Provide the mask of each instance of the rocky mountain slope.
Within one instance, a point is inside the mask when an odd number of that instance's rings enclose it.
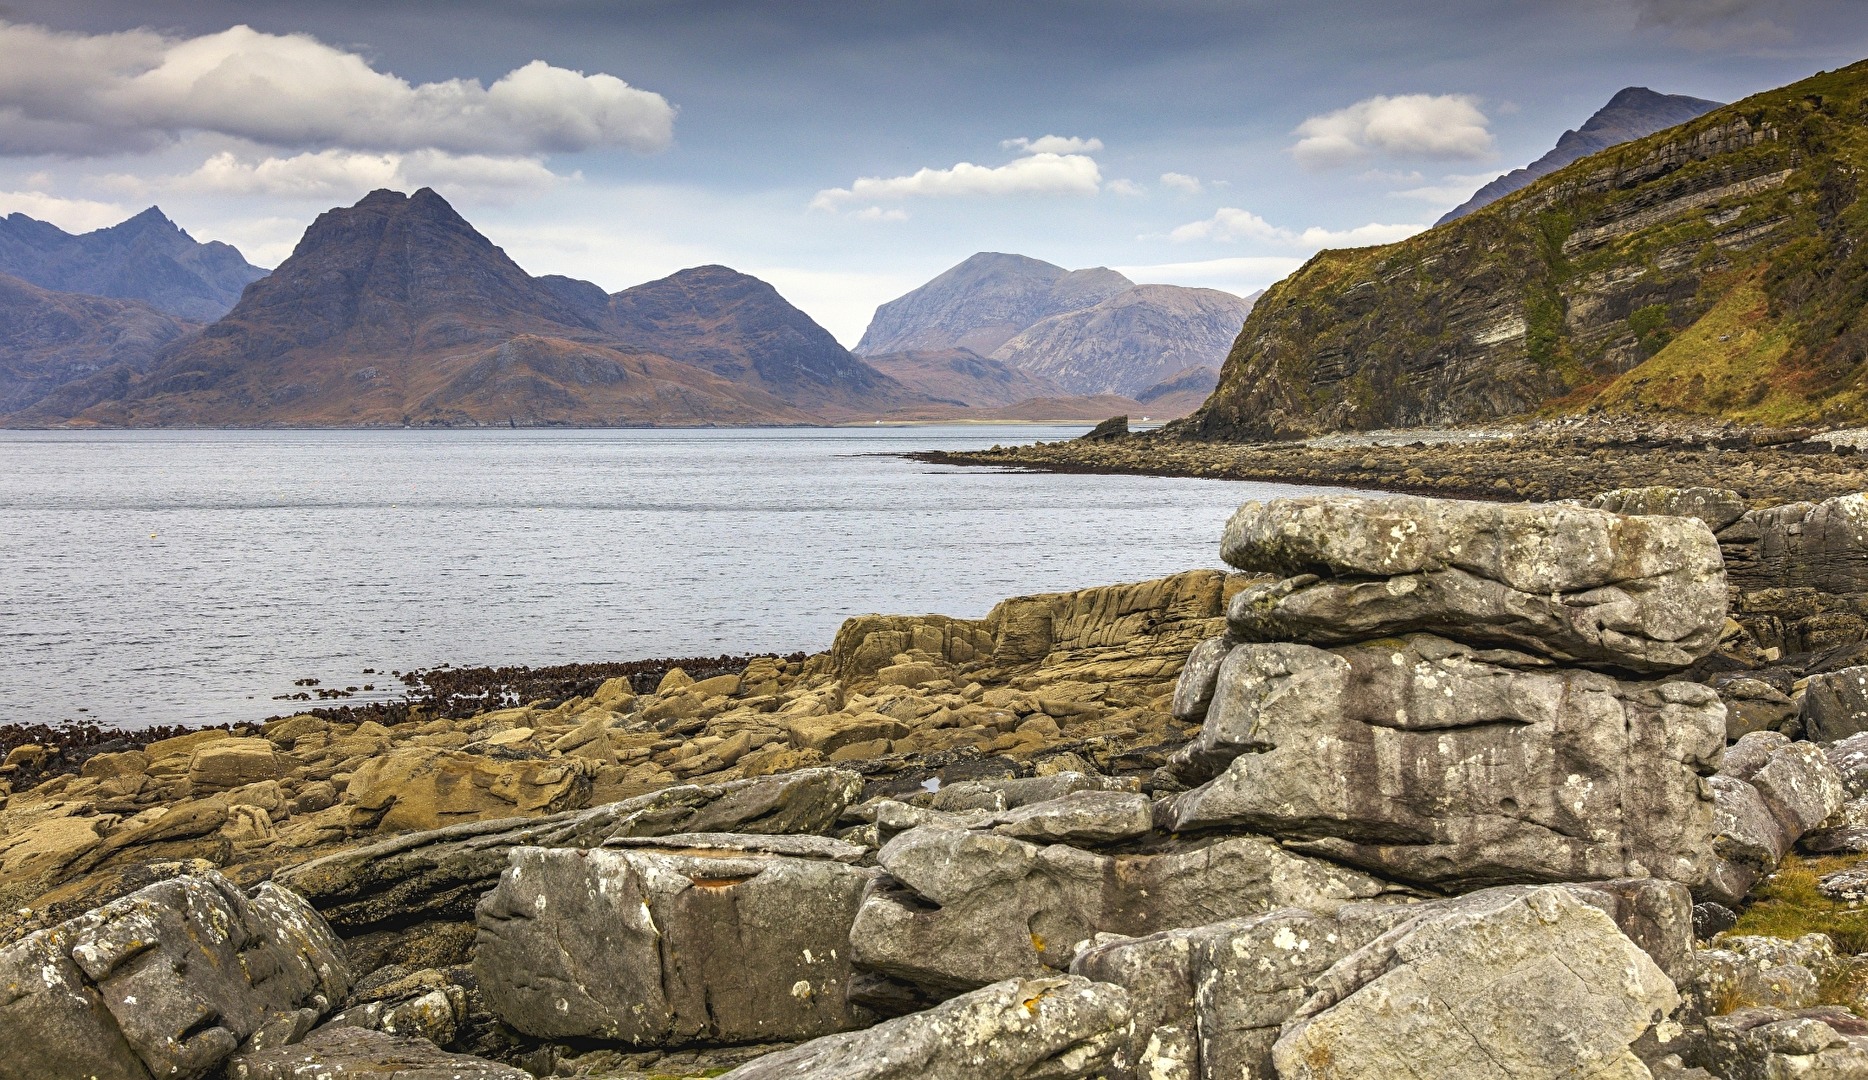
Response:
[[[312,224],[287,263],[248,290],[234,310],[199,336],[165,350],[142,378],[101,377],[69,385],[56,397],[11,418],[14,423],[80,422],[119,425],[625,424],[804,423],[815,418],[750,381],[728,378],[660,354],[644,340],[657,334],[655,327],[611,328],[610,299],[586,282],[533,278],[458,215],[440,196],[425,188],[411,196],[379,190],[352,207],[329,211]],[[742,347],[758,355],[757,340]],[[674,340],[664,325],[659,340]]]
[[[1012,254],[981,251],[911,292],[880,306],[854,352],[860,356],[897,352],[966,348],[987,356],[1022,330],[1052,315],[1091,307],[1133,285],[1120,274],[1102,267],[1073,271],[1039,260]]]
[[[0,219],[0,274],[8,274],[49,290],[144,301],[161,311],[197,322],[210,322],[230,311],[247,285],[268,273],[248,263],[236,248],[220,242],[198,243],[166,217],[159,208],[153,207],[117,225],[75,236],[55,226],[17,213]]]
[[[1078,394],[1115,393],[1133,397],[1188,368],[1217,367],[1250,311],[1253,302],[1223,291],[1143,284],[1127,289],[1089,308],[1053,315],[1024,329],[992,353],[994,359],[1049,378]]]
[[[128,377],[145,369],[164,346],[198,329],[198,325],[140,302],[50,291],[0,273],[0,416],[24,409],[66,385],[92,377],[107,369],[118,368]]]
[[[1259,300],[1229,355],[1214,397],[1176,430],[1195,438],[1265,439],[1334,431],[1483,421],[1542,408],[1577,409],[1594,404],[1631,413],[1674,412],[1768,424],[1848,422],[1868,417],[1868,326],[1859,297],[1868,291],[1868,266],[1859,243],[1868,215],[1854,176],[1868,163],[1868,137],[1857,117],[1868,102],[1868,62],[1825,74],[1721,108],[1686,124],[1585,158],[1489,206],[1411,239],[1388,246],[1321,253]]]
[[[921,400],[918,396],[853,355],[807,315],[787,302],[768,283],[722,266],[702,266],[611,295],[597,322],[617,339],[637,348],[708,370],[742,387],[756,387],[803,410],[825,414],[880,411]]]
[[[1462,217],[1580,159],[1610,147],[1681,124],[1721,107],[1724,103],[1680,95],[1663,95],[1643,87],[1628,87],[1616,93],[1605,106],[1590,117],[1580,128],[1563,132],[1553,148],[1528,166],[1513,170],[1485,184],[1468,200],[1441,217],[1436,225]]]
[[[589,680],[564,696],[482,712],[380,705],[92,748],[71,761],[46,744],[17,745],[0,771],[0,985],[8,989],[0,1078],[399,1076],[909,1080],[1108,1080],[1249,1076],[1280,1080],[1839,1077],[1868,1074],[1868,939],[1858,928],[1868,852],[1868,496],[1756,508],[1726,490],[1642,488],[1547,505],[1321,496],[1246,503],[1224,529],[1222,570],[1004,601],[982,619],[869,615],[848,620],[827,652],[694,678],[678,670]]]
[[[1036,398],[1069,396],[1069,391],[1050,378],[984,357],[966,348],[871,354],[863,359],[872,367],[939,404],[989,408],[1009,405]]]

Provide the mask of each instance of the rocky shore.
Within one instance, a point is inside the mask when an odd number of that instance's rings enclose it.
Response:
[[[1651,485],[1716,487],[1736,491],[1750,506],[1823,499],[1868,489],[1868,456],[1859,453],[1865,434],[1638,423],[1595,417],[1575,417],[1474,431],[1452,430],[1401,431],[1276,443],[1203,442],[1180,439],[1165,428],[1115,437],[1032,444],[966,452],[928,451],[909,455],[917,460],[946,465],[1014,467],[1045,471],[1191,477],[1321,485],[1461,498],[1542,501],[1589,498],[1606,489]]]
[[[14,745],[0,770],[0,1080],[608,1077],[1004,1078],[1685,1078],[1868,1077],[1868,599],[1868,494],[1765,507],[1735,488],[1641,487],[1550,504],[1334,496],[1246,504],[1220,538],[1228,570],[1002,601],[985,619],[868,615],[848,620],[828,652],[702,669],[569,674],[520,704],[477,675],[398,713],[330,710],[61,756],[42,742]]]

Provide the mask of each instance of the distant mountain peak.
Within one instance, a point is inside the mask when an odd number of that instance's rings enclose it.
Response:
[[[248,263],[234,247],[220,242],[199,243],[155,205],[113,226],[75,235],[20,213],[0,218],[0,270],[44,289],[118,299],[143,300],[161,311],[193,321],[212,322],[231,308],[247,284],[265,276],[265,271]]]
[[[1630,86],[1619,90],[1579,128],[1563,132],[1553,149],[1528,166],[1507,173],[1482,186],[1470,199],[1441,217],[1436,225],[1459,218],[1575,161],[1615,145],[1645,136],[1697,118],[1725,103],[1679,95],[1662,94],[1645,87]]]
[[[992,352],[1025,328],[1052,315],[1089,308],[1134,285],[1118,272],[1102,267],[1073,271],[1032,257],[1000,252],[978,252],[948,269],[918,289],[880,306],[855,351],[858,355],[965,348],[984,355]]]

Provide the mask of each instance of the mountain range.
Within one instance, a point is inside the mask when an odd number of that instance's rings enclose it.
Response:
[[[1326,431],[1480,422],[1507,416],[1595,409],[1633,415],[1691,415],[1767,425],[1868,423],[1868,247],[1868,207],[1858,178],[1868,171],[1868,65],[1866,61],[1724,106],[1679,126],[1585,157],[1463,217],[1393,245],[1321,253],[1259,299],[1226,361],[1218,388],[1202,409],[1173,429],[1185,437],[1243,439],[1299,437]]]
[[[0,218],[0,272],[47,290],[145,302],[157,310],[195,322],[211,322],[230,311],[247,285],[265,276],[267,271],[249,264],[237,249],[221,242],[198,243],[154,206],[115,226],[77,235],[19,213]]]

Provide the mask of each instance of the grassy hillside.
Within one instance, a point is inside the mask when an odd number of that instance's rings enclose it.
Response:
[[[1868,164],[1868,61],[1734,103],[1687,124],[1593,155],[1471,215],[1394,245],[1321,253],[1259,300],[1229,355],[1219,387],[1203,409],[1176,429],[1185,436],[1211,438],[1287,438],[1321,431],[1481,421],[1526,413],[1597,408],[1642,415],[1670,412],[1778,424],[1868,421],[1868,249],[1868,210],[1860,196],[1861,169]]]

